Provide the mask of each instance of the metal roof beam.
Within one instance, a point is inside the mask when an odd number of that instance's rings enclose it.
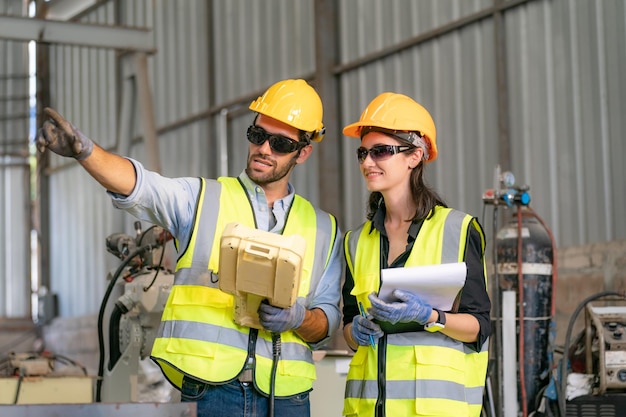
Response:
[[[100,25],[58,21],[12,16],[0,15],[0,39],[6,39],[20,41],[35,41],[45,43],[91,47],[113,49],[127,51],[139,51],[149,53],[155,53],[154,38],[150,29],[108,25]]]

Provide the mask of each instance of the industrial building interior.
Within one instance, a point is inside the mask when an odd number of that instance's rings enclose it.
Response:
[[[147,168],[168,177],[236,177],[246,165],[248,145],[244,134],[254,115],[247,106],[277,80],[302,78],[315,88],[323,101],[324,141],[314,144],[311,159],[294,170],[291,182],[298,193],[337,218],[340,231],[355,230],[365,219],[368,194],[354,157],[358,143],[343,136],[342,127],[357,119],[370,99],[388,90],[412,97],[430,111],[436,124],[439,158],[427,167],[426,180],[451,206],[477,217],[484,229],[492,326],[481,417],[580,416],[623,416],[626,407],[626,222],[622,217],[626,206],[626,76],[626,1],[615,0],[0,0],[0,237],[0,415],[196,416],[195,404],[185,402],[148,357],[173,280],[177,258],[175,244],[163,229],[114,208],[107,192],[72,159],[36,150],[35,137],[44,120],[43,108],[52,107],[104,149],[139,161]],[[314,353],[316,376],[310,396],[312,417],[341,416],[346,377],[353,354],[339,328],[329,342]],[[139,294],[113,324],[115,306],[123,294]],[[121,241],[150,248],[130,256],[117,244]],[[124,279],[131,270],[143,279]]]

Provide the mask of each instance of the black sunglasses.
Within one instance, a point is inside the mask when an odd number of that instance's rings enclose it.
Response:
[[[290,138],[277,134],[273,134],[266,131],[261,126],[251,125],[247,131],[247,138],[249,142],[259,146],[264,144],[268,140],[270,147],[273,151],[280,153],[291,153],[302,148],[308,144],[305,142],[300,142]]]
[[[360,146],[357,150],[357,158],[360,164],[364,162],[368,155],[369,154],[374,162],[382,161],[387,159],[396,154],[414,149],[414,146],[404,145],[376,145],[369,149]]]

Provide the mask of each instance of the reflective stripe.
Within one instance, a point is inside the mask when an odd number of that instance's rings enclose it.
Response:
[[[314,363],[310,349],[300,343],[286,342],[281,342],[281,360],[302,361],[313,365]],[[273,346],[271,340],[267,340],[259,338],[257,341],[257,346],[256,355],[269,359],[273,359]]]
[[[211,196],[212,200],[219,196],[219,211],[213,225],[215,233],[207,236],[213,236],[212,246],[207,244],[207,248],[203,251],[198,248],[196,250],[199,263],[208,265],[208,269],[214,271],[219,271],[219,258],[220,246],[222,234],[227,224],[231,222],[237,222],[251,228],[256,228],[256,222],[251,204],[250,204],[248,195],[243,186],[237,178],[221,177],[217,179],[222,185],[222,189],[220,195]],[[211,195],[207,191],[205,198]],[[207,203],[207,205],[214,207],[216,205]],[[195,257],[193,262],[196,263]]]
[[[405,333],[388,334],[387,336],[389,345],[400,346],[430,346],[443,347],[456,350],[464,354],[471,354],[476,352],[462,342],[457,341],[441,333],[417,332],[407,332]],[[483,343],[483,349],[487,349],[488,343]]]
[[[199,285],[219,289],[219,276],[205,267],[193,266],[190,268],[179,269],[176,274],[176,281],[177,285]]]
[[[441,263],[453,263],[460,262],[463,260],[462,256],[459,260],[459,254],[463,254],[459,251],[460,246],[460,241],[464,234],[463,232],[463,224],[466,217],[466,214],[456,210],[451,210],[448,215],[444,223]]]
[[[162,322],[160,326],[160,333],[165,334],[173,338],[182,338],[213,343],[217,343],[219,337],[219,343],[223,343],[235,348],[246,350],[248,343],[248,334],[239,332],[239,331],[207,323],[177,320],[168,320]]]
[[[202,235],[215,236],[216,232],[217,217],[219,213],[219,205],[211,204],[205,204],[207,195],[216,198],[220,195],[222,186],[220,182],[212,180],[208,181],[201,177],[201,185],[195,212],[194,225],[190,239],[185,250],[179,258],[176,267],[176,271],[182,268],[188,268],[192,267],[192,262],[198,264],[200,260],[208,266],[208,256],[211,252],[212,248],[212,239],[201,239],[198,243],[198,231],[202,231]]]
[[[337,224],[335,218],[320,210],[315,209],[317,232],[316,244],[315,248],[314,257],[316,261],[312,263],[312,268],[308,294],[306,298],[305,305],[310,304],[325,270],[329,263],[332,252],[332,248],[337,237]],[[330,241],[330,247],[328,244]]]
[[[412,251],[406,264],[410,266],[462,262],[464,255],[465,243],[467,239],[467,229],[472,217],[464,213],[453,209],[439,207],[434,210],[431,217],[425,220],[419,232]]]
[[[471,405],[482,405],[484,390],[484,382],[482,385],[474,387],[466,387],[466,401]]]
[[[376,399],[378,395],[378,385],[376,380],[348,380],[346,383],[345,398]]]
[[[356,247],[360,233],[364,226],[363,225],[358,228],[354,230],[350,230],[346,232],[345,237],[345,246],[344,248],[346,257],[348,258],[349,264],[351,271],[353,270],[352,254],[356,253]]]
[[[365,226],[370,227],[371,227],[371,222],[366,222],[358,228],[353,231],[347,231],[345,235],[344,242],[344,248],[347,265],[353,277],[355,275],[354,271],[354,267],[353,254],[355,254],[358,241],[361,234]]]
[[[444,398],[456,401],[467,402],[472,405],[477,405],[482,404],[483,392],[483,387],[466,388],[461,384],[449,381],[441,380],[396,380],[396,381],[386,381],[386,399],[391,400],[414,400],[418,391],[420,394],[420,398],[426,398],[435,399]],[[350,380],[346,382],[345,396],[348,398],[357,398],[367,400],[376,400],[378,396],[378,385],[376,380]]]
[[[175,320],[169,320],[161,323],[161,327],[160,331],[174,338],[179,338],[183,337],[187,339],[195,340],[212,343],[228,344],[231,347],[246,350],[248,343],[248,334],[240,332],[234,329],[230,329],[206,323]],[[310,350],[297,343],[282,343],[281,348],[281,358],[287,360],[304,360],[313,364],[312,358],[303,357],[303,352]],[[257,349],[256,353],[272,360],[272,345],[271,340],[266,340],[260,337],[257,341]]]

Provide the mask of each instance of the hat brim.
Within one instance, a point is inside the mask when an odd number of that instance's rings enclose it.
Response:
[[[360,122],[355,122],[344,127],[343,130],[343,134],[346,136],[350,137],[359,138],[360,140],[360,134],[361,128],[365,125]]]

